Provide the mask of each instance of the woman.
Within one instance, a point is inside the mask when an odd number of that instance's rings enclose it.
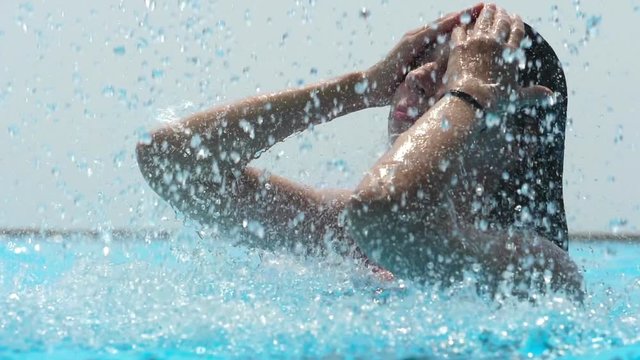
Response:
[[[528,294],[530,288],[561,290],[580,296],[581,276],[565,251],[567,234],[562,195],[562,164],[566,102],[564,77],[554,53],[542,38],[531,31],[525,38],[525,24],[496,5],[479,5],[447,16],[431,25],[407,33],[385,59],[365,71],[351,73],[323,83],[252,98],[199,113],[154,131],[150,142],[138,144],[137,153],[142,174],[157,193],[183,213],[226,234],[240,235],[265,248],[287,248],[311,252],[332,246],[355,257],[374,260],[381,268],[365,260],[382,278],[397,275],[446,284],[458,280],[466,269],[479,270],[481,288],[493,294],[503,279],[512,284],[515,293]],[[309,127],[361,109],[391,105],[389,121],[390,150],[382,156],[354,190],[314,189],[248,166],[249,162],[275,143]]]

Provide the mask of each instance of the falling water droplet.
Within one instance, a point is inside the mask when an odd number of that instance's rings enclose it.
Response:
[[[121,56],[125,55],[126,51],[125,47],[124,45],[120,45],[113,48],[113,53],[116,55]]]
[[[370,16],[371,15],[370,10],[365,7],[362,7],[360,10],[359,15],[361,19],[367,20]]]
[[[622,125],[618,125],[614,139],[614,143],[617,144],[623,141],[623,129]]]
[[[102,90],[102,95],[106,97],[113,97],[115,94],[115,89],[113,86],[109,85],[107,86],[105,86]]]
[[[249,9],[246,9],[244,15],[245,23],[247,26],[251,26],[251,14]]]
[[[114,155],[113,159],[113,163],[116,168],[120,168],[124,162],[126,157],[126,152],[123,150],[120,151]]]
[[[20,131],[17,125],[13,124],[13,125],[8,126],[8,130],[9,136],[13,138],[19,135]]]
[[[161,78],[164,76],[164,71],[160,69],[153,69],[152,72],[152,78],[156,79]]]
[[[622,230],[626,227],[628,223],[628,219],[618,218],[614,218],[609,221],[609,229],[614,233],[620,232]]]
[[[152,140],[151,134],[149,132],[145,131],[139,131],[138,134],[138,140],[139,142],[147,145],[151,144]]]
[[[150,10],[150,11],[154,11],[156,5],[155,0],[145,0],[145,4],[146,8]]]
[[[246,226],[247,230],[254,235],[261,239],[263,239],[265,235],[265,231],[264,227],[260,222],[256,221],[249,221]],[[243,224],[244,226],[244,221]]]
[[[601,23],[602,17],[603,16],[594,16],[596,15],[589,17],[586,22],[586,29],[588,37],[594,37],[598,34],[599,28],[599,24]]]

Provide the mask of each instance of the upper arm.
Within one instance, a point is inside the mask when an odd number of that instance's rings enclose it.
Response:
[[[194,154],[174,154],[173,159],[165,155],[160,156],[151,149],[151,145],[141,144],[137,148],[138,161],[142,174],[154,191],[179,211],[203,225],[217,230],[223,234],[238,236],[260,247],[269,248],[280,246],[291,248],[301,247],[306,251],[324,247],[323,239],[344,239],[344,230],[339,219],[351,193],[347,190],[325,190],[317,189],[294,182],[280,176],[272,175],[251,167],[247,167],[235,174],[220,174],[214,169],[205,174],[203,168],[198,167],[181,158]]]
[[[301,247],[308,250],[321,248],[325,245],[322,240],[335,239],[345,239],[344,230],[340,218],[351,192],[347,190],[321,190],[295,182],[277,175],[273,175],[248,166],[239,177],[233,178],[225,194],[215,194],[217,186],[205,180],[203,195],[215,199],[221,198],[227,203],[216,206],[225,215],[217,222],[229,230],[246,229],[255,240],[255,232],[244,225],[255,224],[264,235],[258,240],[263,247],[283,246],[290,248]],[[210,219],[206,213],[204,220]]]

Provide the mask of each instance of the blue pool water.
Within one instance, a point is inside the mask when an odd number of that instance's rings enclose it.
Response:
[[[302,259],[286,254],[267,253],[204,240],[184,232],[168,240],[137,238],[109,241],[58,236],[47,238],[0,238],[0,359],[174,359],[208,357],[266,357],[289,358],[311,357],[438,358],[527,358],[538,357],[568,359],[595,358],[640,359],[640,244],[617,242],[572,242],[571,254],[584,270],[589,295],[583,307],[556,296],[544,296],[538,305],[510,300],[490,301],[476,296],[468,283],[449,290],[441,290],[410,283],[396,283],[379,292],[380,285],[352,264],[337,257]]]

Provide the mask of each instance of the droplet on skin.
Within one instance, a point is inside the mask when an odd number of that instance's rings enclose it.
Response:
[[[443,131],[447,131],[450,127],[450,123],[449,123],[448,119],[447,119],[443,117],[441,121],[441,127]]]
[[[470,14],[469,14],[465,12],[460,15],[460,23],[465,25],[470,23],[471,22],[471,18]]]
[[[191,148],[195,148],[199,147],[202,141],[201,137],[197,134],[196,134],[192,136],[190,143]]]
[[[239,125],[242,130],[249,135],[250,138],[253,139],[255,135],[253,126],[250,122],[245,119],[241,119],[239,122]]]
[[[355,84],[354,89],[356,93],[361,95],[365,93],[368,88],[368,81],[367,79],[363,79],[362,81]]]

